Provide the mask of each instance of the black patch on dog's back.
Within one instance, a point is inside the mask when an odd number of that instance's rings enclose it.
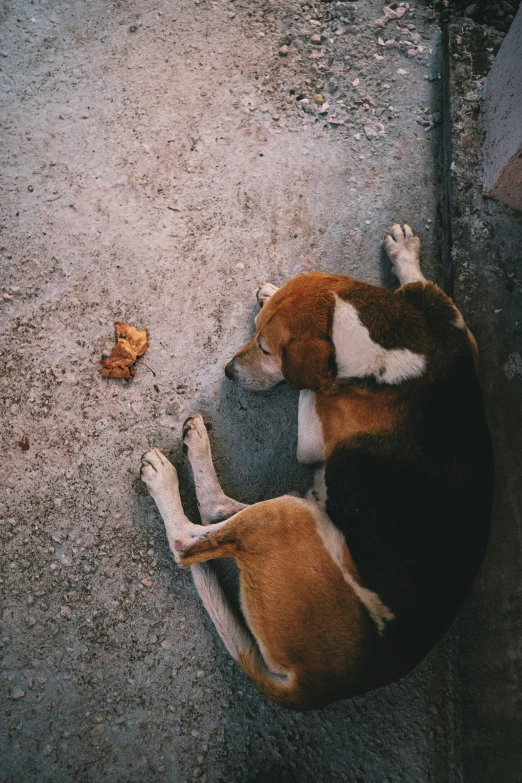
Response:
[[[364,586],[377,593],[382,601],[394,612],[396,619],[388,623],[380,646],[391,669],[407,670],[429,651],[451,623],[480,565],[488,539],[493,485],[493,459],[480,388],[468,361],[455,360],[443,377],[412,388],[408,403],[408,414],[402,426],[386,436],[365,436],[337,449],[326,464],[327,514],[344,535]]]

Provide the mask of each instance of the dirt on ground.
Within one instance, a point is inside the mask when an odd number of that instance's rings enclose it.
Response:
[[[453,661],[451,636],[409,677],[393,687],[310,714],[292,714],[264,700],[230,660],[201,605],[188,573],[177,568],[169,552],[161,520],[139,477],[140,455],[152,444],[166,451],[180,468],[183,500],[191,517],[197,520],[190,478],[180,447],[181,422],[199,409],[210,424],[218,473],[230,495],[249,502],[308,487],[311,475],[295,461],[297,395],[283,386],[269,395],[240,391],[224,379],[223,367],[251,331],[257,285],[266,279],[278,285],[295,274],[316,269],[394,285],[380,245],[391,223],[408,220],[422,237],[426,275],[441,280],[440,180],[440,36],[434,13],[422,4],[401,3],[386,11],[378,0],[335,2],[165,0],[68,2],[0,2],[1,185],[0,224],[0,404],[1,668],[2,702],[0,776],[3,781],[73,782],[224,781],[364,782],[449,780],[458,741],[453,705]],[[132,381],[102,379],[99,359],[113,345],[115,320],[148,330],[150,346]]]

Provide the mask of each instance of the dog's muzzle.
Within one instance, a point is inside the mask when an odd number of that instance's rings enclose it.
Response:
[[[234,358],[225,366],[225,374],[228,379],[234,381],[238,380],[238,374]]]

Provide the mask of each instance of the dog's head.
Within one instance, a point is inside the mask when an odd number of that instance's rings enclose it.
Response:
[[[438,343],[445,346],[444,356],[469,352],[455,317],[456,309],[450,300],[434,285],[417,283],[393,293],[346,276],[311,273],[293,278],[269,298],[257,317],[255,335],[237,353],[224,369],[227,377],[252,390],[268,390],[284,380],[294,389],[307,389],[317,392],[333,391],[346,380],[363,379],[381,385],[397,385],[424,375],[429,359],[436,368],[436,354],[433,349],[435,332]]]
[[[332,340],[332,325],[334,305],[334,293],[327,281],[332,277],[318,273],[296,276],[274,293],[266,303],[256,318],[256,330],[254,335],[236,354],[224,369],[227,377],[252,390],[267,390],[285,380],[293,389],[309,389],[320,392],[326,390],[338,376],[334,344]]]

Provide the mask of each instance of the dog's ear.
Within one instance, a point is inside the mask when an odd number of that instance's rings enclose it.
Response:
[[[308,389],[318,392],[324,391],[335,380],[337,373],[337,368],[333,343],[329,340],[325,339],[306,340],[292,339],[282,350],[282,374],[289,386],[297,390]]]

